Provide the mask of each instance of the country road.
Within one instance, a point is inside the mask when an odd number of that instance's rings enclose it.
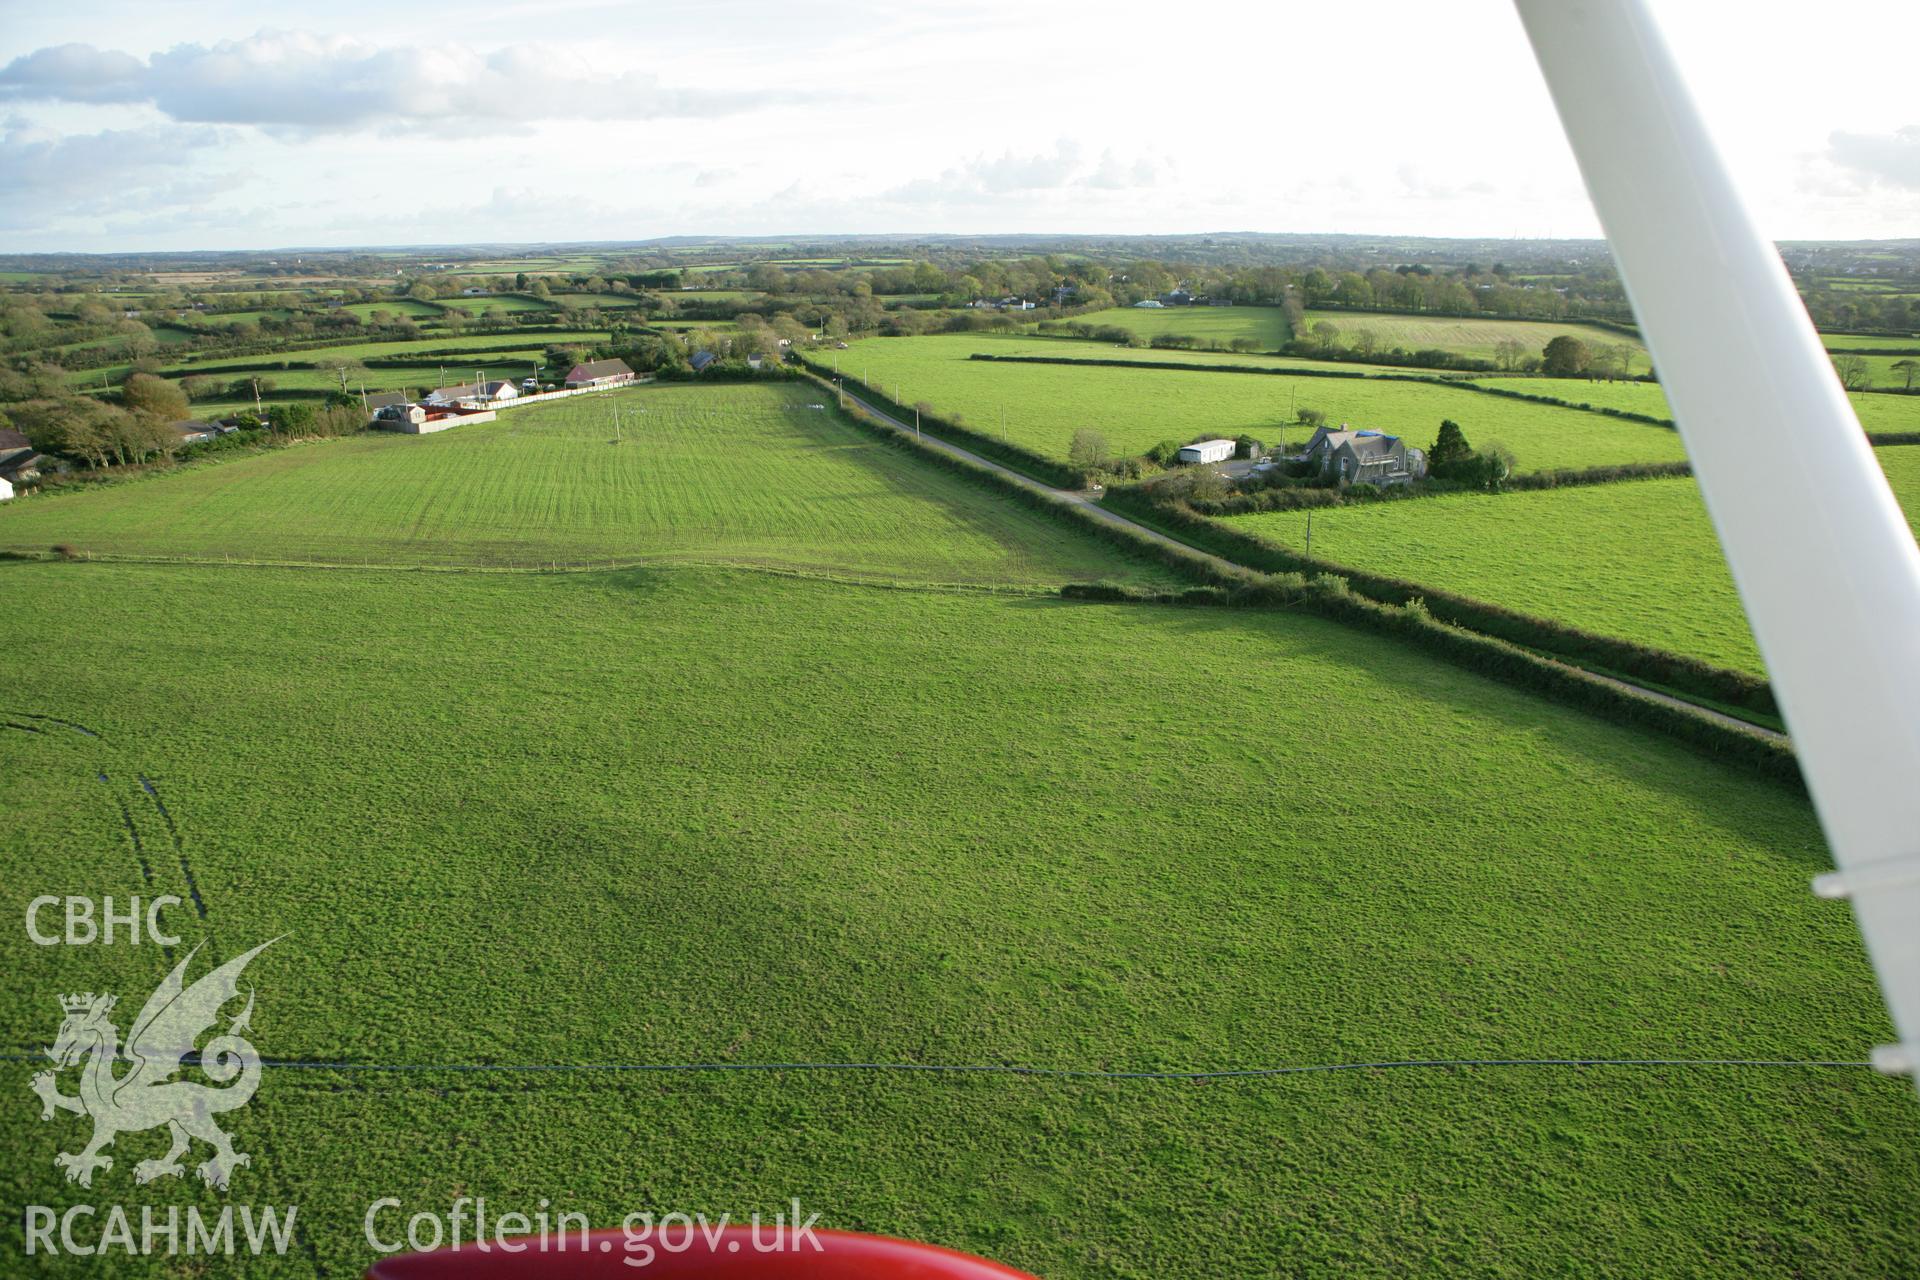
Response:
[[[1129,531],[1154,542],[1203,558],[1224,571],[1243,571],[1225,559],[1196,548],[1103,507],[1086,493],[1052,487],[996,462],[935,436],[921,432],[843,388],[840,393],[846,401],[857,406],[870,415],[907,434],[915,436],[929,448],[991,471],[1035,493],[1062,504],[1078,506],[1103,522]]]
[[[839,391],[844,400],[900,431],[917,437],[927,447],[994,472],[1052,501],[1079,506],[1098,519],[1152,541],[1203,558],[1222,570],[1240,571],[1242,567],[1107,509],[1084,492],[1055,488],[938,437],[920,431],[843,388]],[[1542,660],[1564,666],[1592,679],[1658,703],[1685,710],[1722,725],[1783,744],[1790,744],[1788,735],[1624,679],[1587,670],[1540,654]]]

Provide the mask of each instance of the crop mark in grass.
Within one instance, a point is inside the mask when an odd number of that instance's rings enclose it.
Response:
[[[116,793],[114,798],[122,823],[136,856],[147,888],[153,890],[156,882],[152,865],[130,808],[123,797]],[[96,778],[104,785],[112,787],[112,781],[105,771],[96,771]],[[162,943],[162,951],[169,964],[173,958],[173,947]]]
[[[196,913],[203,920],[208,918],[208,910],[187,856],[183,837],[157,786],[143,773],[135,772],[142,793],[164,822]],[[48,736],[48,726],[59,726],[102,743],[107,742],[104,734],[78,722],[40,713],[11,711],[4,713],[19,719],[0,721],[0,727]],[[115,800],[123,827],[138,859],[144,882],[150,891],[157,886],[155,871],[132,810],[123,797],[116,793]],[[95,767],[96,779],[111,789],[114,783],[104,768]],[[171,948],[162,948],[171,960]]]
[[[207,909],[186,855],[184,845],[176,824],[154,784],[142,773],[138,776],[141,787],[163,819],[175,848],[179,863],[197,914],[203,920],[207,918]]]
[[[104,740],[104,735],[93,729],[79,723],[43,714],[14,711],[8,713],[22,718],[60,726],[98,740]]]

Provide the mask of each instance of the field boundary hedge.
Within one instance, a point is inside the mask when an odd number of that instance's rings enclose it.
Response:
[[[1197,585],[1177,592],[1152,592],[1109,584],[1070,584],[1061,590],[1063,598],[1245,607],[1306,608],[1322,617],[1392,635],[1460,666],[1629,726],[1653,728],[1706,753],[1790,786],[1804,786],[1792,748],[1755,731],[1732,727],[1693,709],[1672,706],[1569,664],[1583,654],[1611,671],[1743,709],[1778,715],[1766,681],[1614,638],[1599,636],[1481,602],[1307,558],[1189,512],[1166,520],[1168,510],[1129,486],[1109,490],[1102,506],[1187,545],[1169,546],[1015,479],[940,450],[856,407],[842,415],[878,439],[990,486],[1039,512],[1170,567]],[[1511,625],[1523,639],[1510,639],[1464,620]],[[1551,658],[1532,651],[1541,637],[1564,646]],[[830,394],[836,389],[828,378],[803,359],[814,382]],[[1251,564],[1239,557],[1251,551],[1271,563]],[[1456,617],[1440,617],[1433,606],[1458,608]]]
[[[270,372],[324,367],[311,361],[294,360],[267,352],[256,353],[259,358],[245,363],[221,363],[215,368],[199,361],[215,362],[246,357],[230,357],[214,352],[196,353],[196,358],[186,359],[159,369],[159,376],[177,378],[207,374],[215,376],[225,373]],[[350,339],[343,342],[338,336],[322,341],[299,342],[280,345],[276,349],[295,355],[308,354],[341,346],[370,345],[377,342],[403,342],[407,339],[344,335]],[[467,336],[486,338],[546,337],[553,340],[555,335],[584,332],[576,327],[551,326],[544,328],[506,328],[479,332]],[[458,354],[483,348],[428,348],[413,355]],[[549,346],[585,342],[580,338],[554,339]],[[456,336],[451,334],[434,334],[440,338]],[[360,363],[372,363],[361,358]]]
[[[1369,373],[1360,371],[1286,368],[1176,361],[1148,361],[1105,358],[972,353],[968,359],[995,362],[1104,366],[1136,369],[1249,374],[1273,376],[1410,382],[1456,388],[1478,393],[1550,405],[1673,430],[1677,428],[1672,419],[1542,395],[1484,386],[1464,377],[1450,378],[1424,374],[1393,372]]]
[[[1339,574],[1277,574],[1244,588],[1200,587],[1177,593],[1152,593],[1122,586],[1069,584],[1060,593],[1066,599],[1202,606],[1303,608],[1319,616],[1383,633],[1465,668],[1588,711],[1619,725],[1658,730],[1723,761],[1736,763],[1773,781],[1801,788],[1805,785],[1791,747],[1760,733],[1742,730],[1623,688],[1600,677],[1497,638],[1437,619],[1419,598],[1396,606],[1360,595]]]
[[[1109,489],[1103,505],[1234,563],[1264,572],[1342,577],[1356,593],[1384,605],[1401,607],[1419,599],[1436,619],[1517,646],[1541,651],[1573,663],[1589,663],[1640,680],[1741,710],[1777,717],[1779,712],[1769,683],[1761,677],[1721,668],[1695,658],[1576,628],[1462,595],[1312,557],[1215,521],[1182,503],[1161,503],[1142,493],[1138,485]]]

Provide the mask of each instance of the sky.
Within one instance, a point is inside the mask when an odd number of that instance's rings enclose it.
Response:
[[[176,250],[644,239],[664,235],[1301,232],[1512,237],[1594,237],[1599,231],[1519,24],[1506,0],[1141,4],[1126,0],[967,0],[963,3],[757,0],[250,3],[0,0],[0,252]],[[1912,0],[1653,0],[1654,9],[1764,230],[1780,239],[1920,237],[1920,95],[1913,92],[1920,9]]]

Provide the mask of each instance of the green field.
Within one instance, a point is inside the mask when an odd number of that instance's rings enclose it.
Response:
[[[412,341],[375,341],[299,349],[279,355],[224,357],[183,363],[162,371],[171,377],[200,372],[217,373],[225,369],[277,363],[317,364],[329,361],[392,358],[437,359],[442,352],[478,352],[542,348],[547,344],[592,343],[606,340],[606,331],[575,329],[517,335],[511,334],[429,335]]]
[[[1303,442],[1308,432],[1292,422],[1300,408],[1318,408],[1329,420],[1401,434],[1423,447],[1432,441],[1443,418],[1455,419],[1476,446],[1502,442],[1515,453],[1520,471],[1677,459],[1684,455],[1678,437],[1669,430],[1551,406],[1539,406],[1433,383],[1354,378],[1297,378],[1189,371],[999,364],[968,359],[984,345],[975,334],[869,340],[836,355],[842,372],[876,385],[903,403],[930,402],[937,410],[1055,457],[1065,458],[1073,433],[1084,426],[1099,430],[1117,454],[1139,453],[1164,440],[1186,441],[1201,433]]]
[[[678,296],[685,300],[697,302],[726,302],[749,303],[764,299],[767,295],[761,291],[740,289],[689,289],[684,287],[677,291],[669,291],[667,296]]]
[[[1253,340],[1261,351],[1278,350],[1290,337],[1283,309],[1276,307],[1242,306],[1229,307],[1187,306],[1160,308],[1123,307],[1076,316],[1072,323],[1120,327],[1149,338],[1165,334],[1187,335],[1205,343],[1216,342],[1224,345],[1239,337]]]
[[[513,294],[471,296],[457,295],[435,299],[438,306],[463,311],[476,316],[489,311],[506,314],[529,313],[546,313],[555,309],[553,303],[529,296]]]
[[[1496,495],[1464,495],[1316,511],[1312,523],[1312,552],[1319,558],[1416,582],[1750,672],[1764,671],[1704,505],[1692,479],[1672,479]],[[1920,534],[1920,447],[1898,446],[1876,451],[1898,498]],[[1306,513],[1278,512],[1231,518],[1232,525],[1297,549],[1306,543]]]
[[[984,331],[910,339],[878,337],[852,341],[844,353],[829,346],[812,349],[814,358],[832,365],[837,358],[841,371],[857,371],[863,354],[885,344],[903,341],[939,343],[938,350],[955,349],[961,358],[976,353],[1004,356],[1034,356],[1060,360],[1109,361],[1150,364],[1186,364],[1288,370],[1328,371],[1351,376],[1379,376],[1403,371],[1377,369],[1356,363],[1228,351],[1124,347],[1112,343],[1022,332],[1016,334]]]
[[[1616,408],[1669,419],[1673,413],[1661,387],[1655,383],[1628,381],[1597,381],[1527,377],[1505,378],[1474,378],[1482,385],[1563,399],[1571,403]],[[1920,397],[1870,393],[1852,393],[1847,398],[1868,435],[1920,431]]]
[[[551,301],[558,307],[574,309],[630,309],[641,306],[641,300],[637,295],[627,294],[554,293]]]
[[[249,971],[255,1041],[274,1059],[377,1064],[887,1062],[1181,1069],[1465,1057],[1857,1057],[1890,1035],[1848,912],[1806,892],[1827,859],[1804,801],[1658,740],[1562,711],[1366,634],[1290,613],[1091,606],[679,569],[548,575],[0,562],[0,645],[31,680],[7,696],[0,760],[8,912],[37,892],[183,893],[188,865],[208,912],[171,922],[221,955],[285,934]],[[1857,1068],[1532,1068],[1379,1070],[1201,1083],[859,1073],[608,1075],[270,1070],[254,1104],[225,1120],[255,1164],[236,1176],[233,1200],[300,1204],[303,1246],[246,1274],[354,1275],[371,1260],[360,1224],[375,1197],[402,1196],[408,1213],[483,1193],[496,1213],[547,1197],[609,1223],[635,1209],[747,1213],[798,1198],[828,1225],[893,1233],[983,1252],[1050,1278],[1368,1274],[1884,1276],[1914,1272],[1920,1127],[1909,1084]],[[6,1204],[219,1202],[189,1182],[134,1189],[129,1167],[164,1143],[125,1134],[92,1192],[62,1183],[51,1155],[79,1147],[82,1121],[40,1122],[18,1060],[1,1069],[18,1102],[0,1118]],[[29,1052],[52,1038],[58,990],[112,990],[133,1007],[167,967],[154,947],[35,948],[16,926],[3,939],[5,1039]],[[182,1275],[160,1261],[113,1266],[113,1275]],[[164,798],[179,844],[136,783],[144,776]],[[155,883],[146,885],[126,824],[144,834]],[[163,482],[128,488],[168,506]]]
[[[368,368],[350,370],[346,383],[349,392],[407,389],[422,391],[440,384],[443,372],[447,386],[473,380],[477,364],[488,377],[510,376],[517,380],[545,362],[544,348],[535,344],[494,350],[478,350],[446,358],[440,367]],[[271,369],[256,372],[277,391],[327,392],[340,389],[340,374],[328,369]],[[224,374],[219,368],[195,369],[185,374],[202,373],[228,382],[255,372]],[[511,337],[495,341],[509,345],[516,340]],[[520,338],[520,343],[534,343],[537,339]]]
[[[810,388],[782,384],[727,388],[657,387],[510,410],[497,420],[427,436],[372,435],[300,446],[142,481],[12,503],[0,509],[0,548],[37,551],[59,542],[99,555],[256,559],[339,564],[527,566],[585,563],[719,563],[918,581],[1047,586],[1106,578],[1158,582],[1164,571],[1134,564],[1099,542],[875,440],[828,409],[807,408],[822,397]],[[616,405],[625,421],[617,444],[612,416]]]
[[[1593,346],[1627,346],[1635,352],[1634,372],[1646,372],[1647,357],[1643,344],[1630,334],[1580,323],[1480,317],[1464,318],[1339,310],[1309,310],[1301,338],[1310,339],[1313,325],[1325,321],[1339,328],[1339,345],[1350,346],[1362,330],[1373,332],[1382,348],[1400,347],[1410,351],[1437,349],[1486,360],[1495,359],[1497,344],[1507,339],[1522,342],[1530,355],[1537,356],[1554,337],[1569,334]]]
[[[1920,335],[1903,335],[1821,334],[1821,342],[1828,350],[1839,351],[1858,349],[1881,350],[1901,350],[1920,355]]]
[[[407,317],[417,320],[426,320],[438,317],[441,313],[440,308],[432,304],[411,299],[396,299],[376,302],[347,304],[343,309],[367,320],[375,311],[384,311],[390,315]]]

